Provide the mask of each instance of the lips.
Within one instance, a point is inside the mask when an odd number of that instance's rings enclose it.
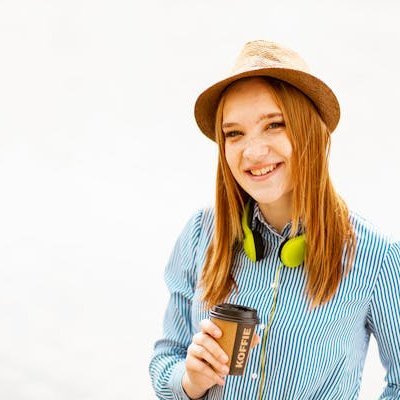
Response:
[[[271,163],[267,165],[258,165],[250,168],[245,171],[245,172],[253,177],[261,177],[266,176],[270,174],[278,168],[282,163],[283,162],[279,162],[275,163]]]

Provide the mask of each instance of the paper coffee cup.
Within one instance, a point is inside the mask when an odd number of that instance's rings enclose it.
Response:
[[[222,332],[222,336],[216,340],[229,358],[228,365],[230,369],[228,375],[243,375],[247,361],[251,343],[255,327],[259,322],[256,309],[233,304],[225,303],[214,306],[210,312],[210,320],[220,328]]]

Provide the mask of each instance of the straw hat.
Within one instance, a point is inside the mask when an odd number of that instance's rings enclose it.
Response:
[[[276,43],[262,40],[247,42],[242,50],[231,73],[228,77],[211,86],[200,94],[195,104],[195,117],[200,130],[211,139],[215,141],[215,115],[219,100],[223,91],[232,83],[240,78],[258,76],[269,76],[289,83],[301,91],[310,98],[316,107],[321,117],[331,132],[336,128],[340,117],[340,109],[338,101],[335,95],[327,85],[309,72],[309,68],[302,58],[295,52]]]

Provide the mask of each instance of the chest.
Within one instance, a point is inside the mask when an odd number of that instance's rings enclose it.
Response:
[[[285,267],[281,269],[277,278],[279,263],[277,255],[272,252],[270,256],[257,263],[250,262],[241,251],[235,257],[233,271],[238,290],[232,290],[228,300],[229,302],[255,308],[260,319],[260,324],[257,328],[257,333],[262,335],[264,329],[271,321],[271,311],[274,305],[275,296],[275,310],[269,333],[270,340],[279,341],[279,348],[289,347],[299,341],[305,346],[322,348],[328,346],[348,346],[365,328],[366,317],[375,279],[372,275],[368,274],[366,269],[355,264],[349,274],[342,281],[334,297],[325,305],[312,309],[306,292],[306,274],[303,266],[293,269]],[[192,318],[194,333],[199,330],[199,322],[203,319],[208,317],[208,312],[204,308],[200,300],[202,289],[198,288],[193,299]]]

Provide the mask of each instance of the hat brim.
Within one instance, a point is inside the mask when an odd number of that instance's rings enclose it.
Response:
[[[233,75],[213,85],[201,93],[196,102],[194,111],[196,121],[201,131],[212,140],[215,141],[215,116],[219,101],[223,91],[232,83],[242,78],[261,76],[272,77],[289,83],[301,91],[311,99],[330,132],[333,132],[337,125],[340,117],[340,108],[338,100],[333,92],[323,81],[308,73],[292,69],[275,67],[273,68],[265,68],[250,70]]]

